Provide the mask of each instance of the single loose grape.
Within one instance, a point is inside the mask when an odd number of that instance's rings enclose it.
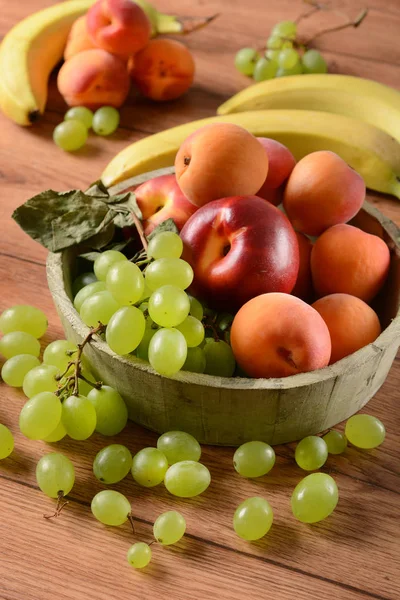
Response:
[[[139,485],[146,487],[153,487],[160,484],[163,480],[168,468],[168,462],[166,456],[161,451],[156,448],[149,447],[141,449],[133,458],[131,471],[134,479]]]
[[[106,525],[113,526],[119,526],[126,522],[131,513],[131,505],[127,498],[122,494],[113,490],[103,490],[95,495],[91,503],[91,509],[93,514],[97,520]]]
[[[136,356],[142,360],[149,361],[148,353],[149,351],[149,347],[151,340],[156,332],[156,330],[146,327],[145,332],[141,341],[136,350]]]
[[[234,514],[233,521],[234,529],[237,535],[243,539],[250,541],[257,540],[266,535],[272,525],[273,519],[273,511],[268,501],[261,497],[252,497],[247,499],[238,506]]]
[[[217,341],[209,337],[208,340],[203,349],[206,359],[206,363],[205,374],[214,375],[224,377],[232,377],[235,370],[236,362],[231,347],[225,342],[221,340]]]
[[[146,567],[150,563],[152,555],[152,551],[148,544],[141,542],[137,542],[130,547],[127,554],[127,561],[132,567],[140,569]]]
[[[19,331],[15,331],[5,334],[0,341],[0,353],[7,359],[11,358],[17,355],[26,354],[38,357],[40,353],[40,343],[35,337],[28,333]]]
[[[196,318],[200,321],[202,321],[204,313],[202,304],[194,297],[190,295],[188,295],[190,302],[190,315],[191,315]]]
[[[114,484],[124,479],[131,469],[132,465],[132,456],[128,448],[119,444],[112,444],[100,450],[95,457],[93,464],[93,471],[96,478],[100,481],[106,484]]]
[[[76,295],[74,299],[74,305],[77,311],[79,312],[84,301],[88,298],[95,293],[106,290],[106,286],[105,282],[101,281],[96,281],[89,284],[80,289]]]
[[[335,481],[331,476],[324,473],[313,473],[301,480],[294,490],[291,499],[291,503],[293,514],[299,521],[306,523],[313,523],[318,522],[328,517],[334,510],[338,502],[338,489]]]
[[[89,401],[93,404],[96,414],[96,431],[106,436],[114,436],[121,432],[126,426],[128,418],[128,410],[126,405],[120,394],[113,388],[109,386],[103,385],[100,389],[92,388],[87,397]]]
[[[186,522],[183,516],[178,511],[167,511],[159,516],[156,520],[153,526],[153,533],[156,540],[163,545],[171,545],[177,543],[183,536],[186,530]]]
[[[97,281],[98,281],[96,275],[92,272],[86,272],[81,274],[73,281],[72,286],[72,293],[74,297],[75,297],[80,290],[84,287],[88,285]]]
[[[328,453],[336,455],[336,454],[340,454],[344,452],[347,446],[347,440],[345,435],[341,432],[335,430],[331,430],[326,434],[322,438],[327,445]]]
[[[295,22],[287,20],[288,21],[283,21],[278,23],[273,27],[271,35],[294,40],[296,39],[297,30],[297,26]]]
[[[109,251],[102,252],[99,257],[95,259],[94,266],[94,273],[98,280],[105,282],[109,268],[116,263],[122,261],[127,261],[127,257],[120,252],[112,250],[107,250]]]
[[[201,447],[197,440],[191,435],[182,431],[170,431],[163,434],[158,438],[157,447],[166,457],[169,465],[171,465],[184,460],[199,461],[201,454]]]
[[[255,64],[259,56],[258,52],[252,48],[242,48],[236,53],[234,62],[237,70],[241,73],[245,75],[251,76],[253,73]]]
[[[117,109],[113,107],[109,106],[105,106],[100,108],[94,113],[92,125],[93,130],[97,135],[106,136],[110,135],[116,131],[119,125],[120,119],[120,115]]]
[[[6,384],[12,387],[22,387],[25,376],[30,370],[38,366],[40,362],[38,358],[30,354],[21,354],[12,357],[5,362],[1,371],[1,376]]]
[[[350,443],[357,447],[365,449],[372,449],[383,443],[386,434],[384,425],[379,419],[373,416],[365,414],[356,414],[347,421],[345,428],[345,435]]]
[[[172,285],[184,290],[189,287],[193,280],[194,275],[192,267],[185,261],[179,258],[159,258],[147,266],[145,274],[146,283],[150,289],[157,290],[161,287],[167,285]]]
[[[69,152],[75,151],[83,147],[87,141],[88,133],[87,128],[82,121],[75,119],[70,119],[72,120],[65,121],[59,124],[54,130],[53,135],[53,139],[56,145],[60,147],[63,150]]]
[[[156,332],[150,341],[148,351],[149,361],[152,367],[159,373],[165,376],[170,377],[177,373],[184,365],[187,355],[187,346],[186,341],[182,333],[176,329],[170,328],[163,328]]]
[[[62,406],[59,399],[54,393],[48,392],[41,392],[29,399],[22,408],[19,418],[19,426],[22,433],[28,438],[34,440],[38,440],[43,439],[51,434],[57,427],[61,419],[62,411]]]
[[[10,430],[4,425],[0,423],[0,460],[7,458],[12,452],[14,448],[14,439],[12,434]]]
[[[73,107],[68,110],[65,115],[64,118],[65,121],[72,120],[77,120],[81,122],[85,125],[86,129],[90,129],[92,125],[93,119],[93,112],[89,109],[83,106],[79,106],[77,107]]]
[[[198,347],[194,348],[187,348],[187,356],[184,364],[181,370],[196,373],[204,373],[206,366],[206,360],[204,352],[202,348]]]
[[[27,373],[23,382],[23,390],[26,396],[30,398],[42,392],[56,392],[59,383],[56,378],[60,373],[56,366],[44,364],[36,366]]]
[[[328,456],[328,448],[326,442],[321,438],[317,436],[307,436],[298,443],[295,450],[295,460],[299,467],[305,470],[309,471],[318,469],[324,465]]]
[[[173,327],[180,324],[185,320],[189,313],[190,307],[190,302],[186,293],[178,287],[171,285],[164,285],[150,295],[148,308],[150,316],[154,322],[163,327]]]
[[[301,59],[302,64],[304,73],[310,74],[323,73],[327,73],[327,64],[325,60],[321,54],[317,50],[311,49],[304,53]]]
[[[278,69],[278,65],[275,61],[264,58],[260,58],[257,62],[254,69],[253,78],[256,82],[258,82],[274,78]]]
[[[43,493],[52,498],[57,498],[61,492],[65,496],[69,494],[73,487],[75,479],[75,471],[72,463],[65,455],[58,453],[50,453],[43,456],[39,461],[36,468],[36,479],[40,489]]]
[[[94,407],[88,398],[80,395],[78,396],[73,395],[64,400],[62,407],[62,422],[68,434],[72,439],[79,440],[84,440],[89,438],[94,432],[96,425],[96,412]]]
[[[116,354],[125,355],[134,351],[142,340],[146,327],[145,322],[145,318],[142,312],[137,308],[133,306],[125,306],[114,313],[108,324],[106,332],[106,340],[109,346]]]
[[[66,370],[68,363],[74,360],[74,354],[68,354],[77,352],[77,345],[67,340],[56,340],[48,345],[44,351],[43,358],[43,362],[46,364],[55,366],[62,374]]]
[[[211,476],[209,470],[202,464],[196,461],[190,460],[185,460],[176,463],[169,467],[165,475],[164,482],[167,489],[171,494],[180,497],[194,497],[204,492],[208,487],[211,481]]]
[[[242,476],[250,478],[263,476],[271,470],[275,463],[275,453],[272,447],[263,442],[257,441],[251,441],[241,445],[235,452],[233,459],[233,464],[236,471]]]
[[[109,291],[104,291],[102,292],[98,292],[90,296],[83,303],[81,307],[80,314],[82,321],[89,327],[96,327],[99,322],[106,326],[113,315],[120,307],[118,303],[114,298]]]
[[[161,232],[153,237],[149,242],[147,252],[148,256],[155,259],[164,258],[178,258],[181,256],[183,249],[183,243],[178,234],[168,231]]]
[[[39,338],[43,336],[47,329],[48,323],[45,314],[38,308],[28,305],[17,305],[5,310],[0,316],[0,331],[4,334],[16,331],[20,331],[28,333],[37,338]]]
[[[200,345],[204,338],[205,334],[204,327],[201,321],[190,315],[182,322],[182,323],[176,326],[176,329],[181,332],[184,336],[188,347],[196,347]]]
[[[64,438],[67,434],[67,432],[62,422],[62,420],[60,420],[60,421],[56,428],[47,436],[43,438],[43,442],[44,441],[51,443],[57,442]]]
[[[144,287],[144,278],[142,272],[136,264],[128,261],[120,261],[110,267],[107,273],[106,280],[106,287],[120,305],[132,305],[139,301],[143,293]]]

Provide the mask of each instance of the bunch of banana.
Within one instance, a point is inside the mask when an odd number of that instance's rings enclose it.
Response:
[[[86,12],[96,0],[68,0],[32,14],[16,25],[4,38],[0,46],[0,108],[6,116],[21,125],[30,125],[37,120],[44,111],[47,99],[47,89],[49,76],[52,70],[62,58],[68,35],[74,21]],[[158,11],[146,0],[135,0],[147,14],[152,25],[153,36],[159,33],[188,33],[210,22],[213,17],[196,19],[163,14]]]
[[[108,165],[102,175],[102,182],[109,187],[130,177],[149,171],[173,165],[176,153],[186,137],[202,126],[216,122],[227,122],[236,124],[245,128],[256,136],[274,138],[288,147],[298,160],[311,152],[322,150],[330,150],[338,154],[363,177],[367,186],[374,190],[394,195],[400,198],[400,144],[387,133],[363,121],[342,115],[318,111],[298,110],[272,110],[251,111],[199,120],[175,127],[147,137],[133,143],[119,153]]]

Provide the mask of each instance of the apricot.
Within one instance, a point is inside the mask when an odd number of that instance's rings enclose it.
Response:
[[[76,54],[90,49],[97,48],[90,38],[87,29],[86,14],[76,20],[72,26],[69,34],[64,52],[64,60],[67,60]]]
[[[144,48],[135,55],[131,61],[129,71],[132,78],[139,90],[145,97],[158,101],[173,100],[185,93],[192,84],[195,70],[195,64],[192,56],[188,49],[180,42],[167,39],[154,39]]]
[[[59,72],[57,82],[59,91],[69,106],[84,106],[94,109],[107,105],[116,107],[120,107],[124,102],[129,92],[130,80],[125,63],[119,58],[101,49],[92,49],[77,54],[64,63]]]
[[[239,310],[234,319],[231,330],[231,346],[238,364],[249,376],[258,378],[283,377],[322,368],[328,365],[331,353],[331,342],[328,328],[323,319],[315,309],[298,298],[285,293],[270,293],[258,296],[250,300]]]
[[[311,240],[303,234],[295,231],[299,247],[299,270],[296,282],[291,294],[300,298],[303,300],[308,301],[311,296],[313,291],[311,271],[311,254],[313,245]]]
[[[326,296],[316,301],[312,306],[321,316],[328,327],[331,338],[332,349],[330,361],[330,364],[334,363],[376,340],[381,332],[381,328],[378,316],[372,308],[362,300],[354,296],[347,294],[338,293]]]
[[[321,235],[314,244],[311,256],[311,268],[314,288],[318,296],[324,296],[335,293],[346,293],[357,297],[367,302],[373,299],[383,285],[388,273],[390,262],[390,251],[385,242],[377,236],[370,234],[350,225],[340,224],[330,228]]]
[[[365,184],[361,176],[336,154],[330,151],[318,151],[305,156],[294,168],[286,184],[283,203],[285,210],[295,229],[308,235],[317,236],[333,225],[345,223],[354,217],[362,206],[365,196]]]
[[[277,206],[282,202],[283,198],[285,183],[296,164],[296,160],[288,148],[272,138],[257,138],[264,148],[268,158],[269,166],[267,178],[262,186],[256,195],[264,199]]]
[[[111,53],[122,57],[126,59],[140,50],[148,43],[151,33],[151,24],[149,19],[141,7],[130,0],[98,0],[89,10],[87,14],[87,27],[90,38],[95,45]]]
[[[179,185],[186,197],[197,206],[201,206],[213,200],[231,196],[238,196],[255,195],[267,177],[268,169],[268,163],[263,146],[253,135],[243,128],[229,123],[214,123],[200,128],[188,137],[181,146],[176,156],[175,163],[176,176]]]

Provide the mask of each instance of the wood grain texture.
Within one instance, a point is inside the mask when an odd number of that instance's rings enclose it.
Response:
[[[151,524],[161,511],[176,507],[187,518],[188,534],[176,548],[165,549],[152,545],[154,559],[147,572],[132,572],[124,558],[133,537],[128,527],[112,529],[103,527],[91,518],[89,506],[93,494],[103,488],[90,471],[97,450],[117,439],[134,451],[156,443],[156,435],[131,423],[120,437],[108,439],[96,435],[88,442],[63,441],[54,445],[28,441],[18,432],[18,415],[24,401],[22,393],[0,384],[0,421],[11,427],[16,439],[16,449],[10,458],[0,463],[0,600],[107,600],[194,599],[306,600],[323,597],[329,600],[396,599],[400,597],[400,543],[399,498],[400,412],[399,407],[400,361],[397,357],[385,383],[364,410],[381,418],[388,429],[385,445],[368,453],[350,447],[343,456],[330,457],[324,469],[337,479],[341,500],[334,515],[324,523],[311,527],[296,522],[291,515],[289,501],[291,491],[304,474],[293,461],[294,444],[277,447],[277,463],[270,475],[253,482],[240,478],[232,468],[232,448],[203,447],[203,461],[210,469],[214,481],[204,496],[190,501],[172,499],[161,486],[152,490],[140,489],[129,477],[115,487],[129,496],[137,523],[137,539],[151,540]],[[60,190],[85,186],[97,178],[111,158],[128,143],[165,128],[212,115],[222,101],[248,84],[248,80],[236,73],[232,65],[233,54],[239,47],[263,43],[275,21],[295,17],[305,9],[300,0],[248,0],[155,0],[161,11],[203,15],[220,12],[222,16],[211,26],[184,40],[195,56],[197,71],[193,89],[184,98],[161,106],[132,97],[122,112],[122,128],[107,140],[90,136],[88,147],[73,155],[56,150],[51,134],[66,108],[51,80],[48,110],[42,122],[30,130],[19,128],[0,116],[0,195],[0,311],[15,303],[33,303],[46,311],[50,324],[42,345],[62,336],[62,328],[45,281],[45,251],[21,232],[9,216],[22,201],[48,187]],[[368,77],[400,89],[398,32],[400,28],[400,3],[396,0],[374,0],[366,21],[359,29],[326,35],[315,43],[324,50],[332,71]],[[53,509],[55,503],[38,492],[34,477],[35,464],[44,453],[58,449],[68,455],[76,465],[77,479],[68,508],[57,522],[46,522],[41,516]],[[236,505],[245,498],[257,494],[269,498],[275,513],[275,522],[267,539],[250,545],[238,539],[232,531],[231,518]],[[55,0],[24,0],[2,3],[0,14],[0,36],[27,13],[54,4]],[[307,36],[320,27],[344,21],[342,15],[326,12],[303,22],[301,31]],[[400,211],[397,200],[372,193],[368,198],[399,225]],[[355,17],[364,5],[364,0],[334,0],[335,8]]]

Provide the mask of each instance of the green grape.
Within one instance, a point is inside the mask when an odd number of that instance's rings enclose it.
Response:
[[[241,445],[235,452],[233,458],[233,464],[236,471],[244,477],[253,478],[262,476],[268,473],[273,467],[275,463],[275,453],[272,447],[266,443],[259,441],[251,441]]]
[[[95,293],[106,290],[106,286],[105,282],[101,281],[96,281],[89,284],[80,289],[76,295],[74,299],[74,305],[77,311],[79,312],[84,301],[88,298]]]
[[[149,242],[147,252],[148,256],[155,259],[164,258],[178,258],[181,256],[183,249],[183,243],[178,234],[168,231],[164,231],[154,236]]]
[[[137,265],[128,261],[120,261],[109,268],[106,279],[106,285],[108,290],[120,305],[132,305],[139,301],[143,293],[144,287],[144,278],[142,273]]]
[[[168,491],[172,494],[179,497],[194,497],[204,492],[210,484],[211,480],[211,476],[209,470],[202,464],[196,461],[190,460],[184,460],[171,465],[166,472],[164,480],[165,485]]]
[[[14,448],[14,439],[12,434],[10,430],[4,425],[0,423],[0,460],[7,458],[12,452]]]
[[[127,561],[132,567],[140,569],[146,567],[150,563],[152,555],[151,549],[149,545],[143,542],[137,542],[130,547],[127,554]]]
[[[120,121],[120,115],[117,109],[113,107],[109,106],[105,106],[100,108],[94,113],[92,125],[93,130],[97,135],[106,136],[110,135],[116,131],[119,125]]]
[[[26,396],[30,398],[42,392],[54,392],[57,390],[59,383],[56,378],[59,374],[59,370],[53,365],[41,364],[42,365],[36,366],[27,373],[23,382],[23,390]]]
[[[119,526],[127,521],[131,513],[131,505],[127,498],[122,494],[113,490],[105,490],[96,494],[92,500],[91,505],[91,509],[93,514],[97,520],[106,525],[115,526]]]
[[[83,322],[89,327],[96,327],[100,321],[103,325],[107,325],[113,315],[120,307],[120,306],[108,290],[102,292],[98,292],[92,295],[83,302],[80,312],[80,316]]]
[[[198,347],[194,348],[188,348],[187,352],[187,356],[184,364],[181,370],[196,373],[204,373],[206,366],[206,360],[204,352],[202,348]]]
[[[22,387],[25,376],[30,370],[41,364],[38,358],[30,354],[21,354],[12,357],[5,362],[1,371],[1,376],[6,384],[12,387]]]
[[[273,27],[271,36],[277,36],[294,40],[296,39],[297,30],[297,26],[295,22],[287,20],[289,21],[283,21],[278,23]]]
[[[190,315],[191,315],[196,318],[200,321],[202,321],[204,314],[203,307],[201,303],[194,297],[188,294],[188,295],[190,302]]]
[[[93,117],[93,112],[87,108],[83,106],[79,106],[77,107],[73,107],[68,110],[65,115],[64,118],[65,121],[72,120],[77,120],[83,123],[88,130],[92,127]]]
[[[385,428],[382,422],[377,418],[373,416],[365,414],[356,414],[347,421],[345,428],[345,434],[349,442],[355,446],[364,449],[372,449],[382,444],[385,438]]]
[[[54,130],[53,135],[53,139],[56,145],[60,147],[63,150],[69,152],[75,151],[83,147],[87,141],[88,131],[85,125],[82,121],[75,119],[70,119],[72,120],[65,121],[59,124]]]
[[[205,335],[204,328],[203,324],[197,319],[190,315],[181,323],[175,327],[184,335],[188,347],[195,347],[200,345],[203,340]]]
[[[274,62],[274,63],[278,63],[278,58],[280,53],[280,49],[267,49],[265,53],[265,57]]]
[[[324,440],[327,446],[328,452],[330,454],[334,454],[334,455],[343,453],[347,447],[347,441],[346,436],[342,433],[338,431],[334,430],[330,430],[327,434],[324,435],[322,439]]]
[[[233,521],[233,526],[236,533],[239,537],[248,541],[258,540],[266,535],[270,529],[273,521],[273,512],[271,506],[267,500],[261,497],[252,497],[247,499],[238,506],[234,514]]]
[[[294,43],[288,40],[284,40],[282,44],[281,50],[286,49],[290,49],[294,47]]]
[[[289,76],[302,74],[303,72],[302,66],[300,62],[298,62],[295,66],[290,69],[286,69],[279,67],[276,74],[276,77]]]
[[[303,72],[308,74],[327,73],[327,64],[323,57],[317,50],[312,49],[305,52],[302,57],[301,60],[303,68]]]
[[[295,460],[299,467],[307,471],[316,470],[324,465],[328,456],[328,450],[326,442],[321,438],[317,436],[307,436],[298,443],[295,450]]]
[[[121,308],[111,317],[106,330],[106,340],[110,348],[117,354],[124,355],[134,351],[142,340],[146,327],[144,314],[139,309],[133,306],[126,306]]]
[[[119,444],[113,444],[103,448],[103,449],[98,452],[94,460],[93,467],[93,471],[96,478],[100,481],[106,484],[114,484],[125,478],[131,469],[132,465],[132,456],[128,448]]]
[[[75,479],[75,471],[72,463],[65,455],[58,453],[50,453],[43,456],[39,461],[36,467],[36,479],[40,489],[43,493],[52,498],[57,498],[61,492],[63,496],[67,496],[73,487]]]
[[[146,329],[150,329],[152,328],[157,330],[158,326],[154,324],[154,322],[149,315],[148,310],[149,305],[148,302],[142,302],[144,303],[140,304],[139,308],[143,313],[145,317],[146,321]]]
[[[89,438],[94,432],[96,425],[96,411],[93,405],[89,399],[81,395],[77,396],[73,395],[64,400],[62,407],[62,421],[67,433],[72,439],[79,440],[84,440]]]
[[[218,328],[219,329],[224,332],[230,328],[234,319],[234,316],[229,313],[222,313],[218,318],[216,323]]]
[[[150,296],[149,301],[148,309],[150,316],[155,323],[163,327],[173,327],[180,324],[185,320],[189,313],[190,307],[190,302],[186,293],[182,290],[175,286],[169,285],[165,285],[157,290]]]
[[[74,352],[76,355],[77,345],[67,340],[56,340],[48,345],[45,350],[43,356],[43,363],[54,366],[62,373],[66,370],[68,363],[74,360],[74,354],[70,355],[69,352]]]
[[[131,472],[134,479],[139,485],[146,487],[153,487],[159,485],[163,480],[168,468],[168,462],[166,456],[161,451],[156,448],[149,447],[141,450],[133,457]]]
[[[23,354],[38,357],[40,353],[40,343],[35,337],[28,333],[24,332],[15,331],[5,334],[0,341],[0,353],[7,359]]]
[[[60,420],[60,421],[56,428],[47,436],[43,438],[43,442],[44,441],[51,443],[57,442],[64,438],[67,434],[67,432],[62,422],[62,420]]]
[[[40,440],[50,435],[56,428],[61,420],[62,410],[62,406],[58,397],[54,394],[50,392],[41,392],[28,400],[22,408],[19,418],[19,426],[22,433],[28,438],[34,440]]]
[[[124,429],[127,423],[128,417],[128,410],[126,405],[120,394],[110,386],[103,385],[100,389],[93,388],[88,394],[87,398],[91,402],[95,409],[96,415],[96,431],[106,436],[111,436],[116,435]]]
[[[307,476],[299,482],[293,492],[291,499],[292,512],[296,519],[305,523],[313,523],[318,522],[328,517],[334,510],[338,502],[338,489],[335,481],[331,476],[324,473],[314,473]]]
[[[29,333],[36,338],[39,338],[43,336],[47,329],[48,323],[45,314],[39,309],[35,307],[27,305],[17,305],[5,310],[0,316],[0,331],[4,334],[17,331]]]
[[[296,50],[288,48],[281,50],[278,59],[278,64],[282,69],[289,70],[295,67],[299,63],[300,59],[299,55]]]
[[[177,373],[184,365],[187,355],[187,345],[183,334],[176,329],[170,328],[164,328],[157,331],[150,341],[148,352],[149,360],[152,367],[159,373],[165,376],[170,377]]]
[[[99,257],[95,260],[94,265],[94,273],[98,280],[102,281],[106,281],[107,274],[110,267],[118,262],[123,261],[127,261],[126,256],[120,252],[112,250],[107,250],[109,251],[102,252]]]
[[[144,289],[141,297],[138,302],[143,302],[149,298],[153,292],[154,291],[150,289],[146,283],[146,281],[144,281]]]
[[[278,50],[282,49],[283,41],[281,37],[276,35],[271,35],[268,39],[266,45],[267,49],[274,50]]]
[[[189,287],[193,280],[193,271],[191,266],[185,261],[179,258],[160,258],[149,264],[146,269],[145,276],[148,287],[154,290],[157,290],[161,287],[167,285],[173,285],[183,290]]]
[[[264,58],[260,58],[257,62],[254,70],[253,77],[256,82],[260,82],[266,80],[274,78],[278,68],[277,62]]]
[[[172,545],[178,542],[183,536],[186,530],[186,522],[183,516],[178,511],[168,511],[161,514],[156,520],[153,526],[153,533],[156,540],[163,545]]]
[[[85,272],[80,275],[73,281],[72,286],[72,293],[74,297],[75,297],[80,290],[84,287],[90,284],[98,281],[96,275],[92,272]]]
[[[253,73],[255,64],[259,57],[259,55],[257,51],[251,48],[242,48],[236,53],[235,60],[235,66],[237,70],[241,73],[245,75],[251,76]]]
[[[158,438],[157,447],[166,457],[169,465],[186,460],[195,461],[199,461],[201,454],[201,447],[197,440],[191,435],[182,431],[170,431],[163,434]]]
[[[213,339],[208,338],[209,341],[206,344],[203,349],[206,359],[206,363],[205,374],[214,375],[224,377],[232,377],[236,364],[234,356],[231,347],[225,342],[221,340],[217,341]]]
[[[136,357],[148,362],[149,360],[148,354],[149,350],[149,347],[151,340],[156,332],[156,329],[146,328],[145,332],[141,341],[136,350]]]

